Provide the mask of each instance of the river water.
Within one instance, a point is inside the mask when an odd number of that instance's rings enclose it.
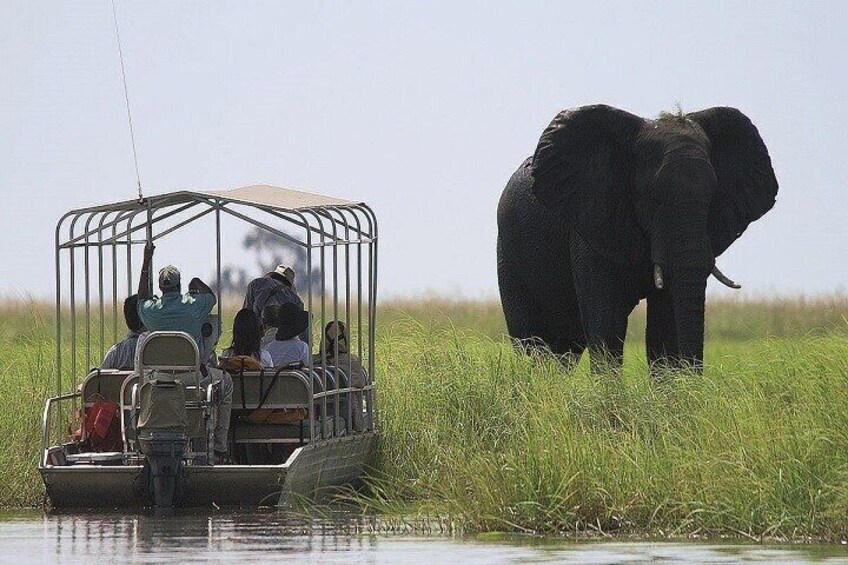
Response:
[[[276,512],[254,512],[247,513],[180,514],[167,517],[140,515],[46,515],[39,512],[0,514],[0,563],[88,563],[102,562],[125,563],[203,562],[300,563],[423,563],[430,565],[445,563],[471,564],[526,563],[728,563],[745,562],[768,563],[848,563],[848,547],[841,546],[611,541],[572,541],[523,537],[495,538],[459,538],[439,535],[412,536],[396,525],[394,533],[372,518],[335,518],[331,521],[298,519]]]

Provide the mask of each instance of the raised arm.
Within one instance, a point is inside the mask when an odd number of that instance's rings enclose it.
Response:
[[[210,314],[216,302],[216,297],[211,288],[200,279],[196,277],[189,282],[189,291],[194,297],[194,301],[192,302],[193,314],[195,318],[203,320]]]
[[[138,289],[137,291],[138,295],[139,303],[151,296],[151,281],[150,272],[155,246],[149,241],[145,246],[143,262],[140,274]]]
[[[196,277],[190,281],[188,288],[189,292],[194,292],[200,294],[212,294],[214,298],[214,291],[200,279]]]

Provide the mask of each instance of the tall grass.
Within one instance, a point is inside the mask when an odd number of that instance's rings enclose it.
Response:
[[[703,375],[682,375],[661,384],[650,380],[638,335],[644,326],[644,311],[633,314],[624,370],[620,376],[592,376],[585,361],[574,371],[565,371],[555,360],[520,356],[501,335],[503,322],[496,304],[455,304],[443,300],[392,304],[381,325],[380,387],[382,439],[380,471],[366,505],[391,513],[448,519],[459,529],[478,531],[495,530],[559,533],[564,531],[639,532],[842,539],[848,532],[848,344],[847,300],[836,298],[712,302],[708,307],[707,369]]]
[[[40,503],[43,497],[43,490],[36,470],[41,434],[41,410],[44,401],[54,390],[54,358],[51,311],[49,307],[27,302],[4,302],[0,308],[0,389],[0,507],[19,506],[30,506]]]
[[[411,351],[383,358],[381,387],[383,443],[375,507],[401,509],[405,512],[449,515],[460,527],[476,530],[514,530],[547,533],[576,530],[697,532],[745,535],[840,537],[845,535],[848,517],[848,340],[843,336],[770,340],[740,346],[708,367],[703,376],[681,375],[668,382],[652,383],[639,362],[628,362],[620,378],[591,376],[584,367],[567,373],[555,361],[518,356],[509,345],[452,328],[429,333],[420,327],[406,328],[390,341],[390,351]]]
[[[631,319],[624,371],[616,377],[590,375],[585,361],[568,373],[555,360],[518,355],[503,336],[503,320],[498,303],[433,299],[384,303],[378,319],[378,380],[382,436],[379,469],[365,506],[414,517],[439,517],[466,531],[506,530],[551,533],[577,531],[729,534],[737,536],[842,539],[848,534],[848,298],[833,298],[711,302],[707,314],[707,367],[703,375],[681,375],[660,384],[650,381],[638,333],[644,325],[644,313],[638,310]],[[0,507],[40,503],[42,490],[35,468],[42,401],[52,387],[52,321],[41,307],[4,303],[0,309],[0,344],[6,353],[0,360]]]

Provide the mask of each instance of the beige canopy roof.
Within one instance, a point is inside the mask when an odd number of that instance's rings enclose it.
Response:
[[[325,206],[341,206],[362,204],[360,202],[347,200],[313,193],[261,184],[257,184],[228,190],[210,191],[198,191],[212,197],[234,201],[238,201],[269,206],[284,209],[298,209]]]
[[[329,206],[352,206],[364,204],[360,201],[354,201],[286,188],[262,184],[257,184],[226,190],[186,190],[144,197],[155,207],[166,205],[173,205],[212,198],[220,201],[251,204],[282,210],[296,210]],[[147,205],[135,199],[77,210],[73,212],[112,210],[131,210]]]

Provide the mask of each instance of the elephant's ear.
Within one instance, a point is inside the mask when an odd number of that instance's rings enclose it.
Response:
[[[561,214],[589,245],[612,261],[621,264],[635,264],[648,258],[648,245],[636,219],[633,203],[636,160],[634,150],[634,140],[644,122],[640,117],[606,105],[593,105],[563,111],[557,115],[542,134],[534,155],[531,169],[533,194],[545,206]]]
[[[709,213],[708,228],[714,255],[718,256],[743,233],[749,224],[759,218],[773,207],[778,189],[778,185],[767,149],[757,129],[746,115],[737,109],[726,107],[714,107],[687,115],[699,124],[709,138],[711,144],[710,157],[717,180],[717,188]]]

